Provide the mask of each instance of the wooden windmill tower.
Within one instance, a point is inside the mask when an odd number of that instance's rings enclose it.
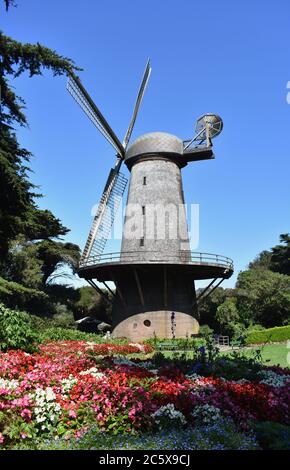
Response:
[[[196,317],[198,301],[210,292],[233,274],[233,264],[231,259],[218,255],[191,252],[188,234],[182,184],[181,169],[191,162],[214,158],[211,139],[222,131],[222,120],[218,115],[207,114],[198,119],[195,136],[190,141],[184,141],[173,135],[162,132],[155,132],[139,136],[132,145],[128,146],[139,109],[151,71],[150,61],[148,61],[138,94],[130,124],[122,144],[117,137],[79,80],[75,75],[69,75],[68,90],[96,126],[117,152],[116,165],[110,171],[82,256],[79,269],[79,276],[84,278],[103,295],[105,295],[96,282],[101,282],[113,293],[113,336],[124,337],[137,341],[155,336],[165,338],[189,336],[198,332],[198,324]],[[123,161],[130,172],[130,180],[121,249],[119,253],[103,253],[117,209],[126,187],[127,179],[119,170]],[[194,280],[211,279],[210,283],[196,299]],[[108,286],[107,281],[113,281],[115,285],[115,292]]]

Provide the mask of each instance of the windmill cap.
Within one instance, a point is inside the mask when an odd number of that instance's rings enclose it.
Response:
[[[151,132],[143,135],[137,138],[130,146],[126,152],[125,160],[144,154],[157,153],[164,153],[183,154],[183,141],[177,137],[171,134],[163,132]]]

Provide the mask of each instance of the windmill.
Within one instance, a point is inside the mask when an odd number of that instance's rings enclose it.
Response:
[[[153,336],[164,337],[184,337],[198,333],[198,323],[195,318],[198,303],[209,294],[233,273],[233,263],[230,258],[214,254],[191,252],[188,232],[182,185],[181,169],[191,162],[214,158],[212,147],[212,139],[222,131],[223,123],[221,118],[214,114],[206,114],[197,119],[194,137],[184,141],[173,135],[163,132],[154,132],[140,136],[129,146],[130,140],[143,96],[151,73],[151,66],[148,60],[139,90],[130,123],[122,144],[78,78],[73,73],[69,76],[67,89],[85,113],[116,151],[116,164],[110,171],[82,255],[79,268],[79,275],[84,278],[102,295],[106,295],[99,287],[96,281],[103,283],[113,296],[113,308],[112,317],[113,335],[119,337],[127,337],[132,340],[142,340]],[[131,173],[121,249],[120,253],[103,253],[111,228],[128,180],[120,170],[123,160]],[[208,285],[196,298],[195,283],[199,279],[211,279]],[[173,223],[170,214],[160,215],[164,208],[173,211]],[[106,282],[113,281],[116,288],[114,292]],[[135,211],[132,225],[132,206]]]

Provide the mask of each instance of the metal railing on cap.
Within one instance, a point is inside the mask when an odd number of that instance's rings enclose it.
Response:
[[[80,264],[80,268],[109,263],[122,263],[126,264],[131,263],[179,263],[197,265],[213,265],[223,267],[232,270],[233,268],[233,263],[232,259],[222,255],[207,253],[193,252],[184,250],[176,253],[167,253],[163,255],[159,252],[139,251],[106,253],[89,257],[82,260]]]

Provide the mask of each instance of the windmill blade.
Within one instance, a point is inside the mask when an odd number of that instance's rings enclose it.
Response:
[[[120,156],[123,157],[125,152],[123,146],[119,140],[100,111],[97,107],[88,93],[83,86],[78,77],[71,73],[68,77],[67,88],[68,91],[92,122],[102,134],[115,149]]]
[[[151,67],[150,60],[149,58],[146,66],[141,84],[139,90],[135,104],[133,113],[130,124],[124,138],[123,142],[123,146],[126,150],[126,148],[130,139],[137,116],[139,109],[141,103],[145,92],[145,90],[149,80],[151,72]]]
[[[111,169],[99,204],[92,225],[86,244],[81,257],[80,266],[81,267],[90,263],[89,259],[97,259],[98,255],[102,254],[109,236],[114,220],[116,214],[127,184],[128,179],[120,172],[121,159],[120,158],[115,167]]]

